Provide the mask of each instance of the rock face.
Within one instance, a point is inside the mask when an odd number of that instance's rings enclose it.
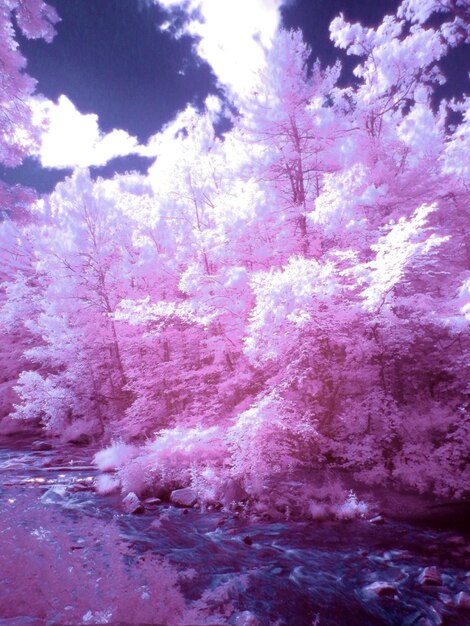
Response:
[[[192,507],[196,504],[197,500],[197,493],[195,489],[189,487],[185,488],[179,489],[172,491],[170,498],[170,502],[176,506],[183,507]]]
[[[141,502],[137,496],[134,492],[131,492],[123,499],[122,504],[125,512],[132,514],[139,514],[143,513],[145,509]]]

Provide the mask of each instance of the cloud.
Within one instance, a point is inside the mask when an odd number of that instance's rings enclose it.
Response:
[[[38,123],[42,120],[46,120],[47,126],[42,138],[39,156],[43,167],[64,169],[68,168],[98,166],[102,166],[114,158],[131,154],[140,154],[142,149],[136,139],[123,130],[116,129],[107,134],[100,132],[97,114],[81,114],[66,96],[60,95],[57,104],[45,99],[36,99],[34,103],[35,117]]]
[[[198,54],[209,63],[220,82],[236,93],[243,94],[250,91],[257,72],[264,67],[266,54],[281,23],[280,9],[286,0],[154,0],[167,10],[182,9],[188,14],[188,21],[184,32],[201,38],[197,48]]]

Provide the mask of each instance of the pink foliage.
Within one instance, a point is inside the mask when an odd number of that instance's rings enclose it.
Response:
[[[165,491],[190,485],[198,490],[201,501],[214,499],[209,496],[217,486],[218,478],[224,465],[223,461],[227,451],[220,427],[200,428],[202,427],[188,428],[178,426],[173,429],[161,430],[155,438],[139,448],[118,443],[95,454],[95,462],[102,471],[117,470],[116,477],[124,493],[134,492],[140,494]],[[100,479],[105,489],[107,484]]]
[[[459,497],[468,492],[469,370],[469,244],[468,165],[470,158],[468,99],[438,100],[437,87],[446,81],[440,62],[468,37],[467,3],[405,0],[396,16],[387,16],[376,30],[335,17],[330,28],[334,44],[358,58],[353,85],[340,87],[340,64],[324,69],[317,63],[309,71],[309,51],[299,32],[278,32],[253,93],[235,97],[238,116],[222,140],[216,136],[208,110],[200,114],[188,106],[157,138],[159,156],[146,177],[131,174],[93,181],[87,171],[77,171],[34,208],[34,220],[9,222],[1,242],[14,239],[22,246],[4,246],[6,263],[2,325],[27,340],[15,387],[18,398],[13,416],[41,423],[49,432],[60,433],[78,423],[107,443],[120,437],[127,443],[111,445],[96,457],[103,471],[114,470],[123,490],[141,493],[158,487],[195,486],[206,501],[223,497],[223,486],[236,479],[250,494],[259,494],[270,480],[297,471],[329,466],[355,472],[368,481],[389,481]],[[18,4],[9,3],[1,14],[4,32],[1,49],[13,77],[11,97],[32,94],[33,84],[23,73],[23,61],[13,43],[10,19]],[[31,13],[16,12],[26,34],[50,38],[55,17],[41,2],[27,2]],[[2,142],[3,162],[18,162],[26,147]],[[29,109],[20,109],[16,128],[29,124]],[[429,18],[436,12],[442,13],[436,27]],[[103,490],[117,487],[103,479]]]
[[[153,554],[137,557],[119,537],[117,527],[92,519],[83,518],[79,521],[68,521],[46,508],[35,507],[22,499],[5,504],[0,525],[2,548],[0,556],[0,618],[32,618],[64,624],[121,622],[132,623],[145,623],[178,624],[185,609],[185,601],[179,589],[178,574],[175,569]]]
[[[105,472],[112,471],[117,469],[126,463],[128,463],[137,453],[137,447],[129,445],[122,442],[114,442],[108,447],[98,452],[94,458],[94,462],[100,471]]]

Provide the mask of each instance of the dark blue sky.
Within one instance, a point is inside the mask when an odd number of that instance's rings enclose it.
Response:
[[[201,103],[210,91],[215,91],[215,80],[209,67],[192,52],[193,41],[187,36],[177,40],[169,33],[159,31],[159,26],[166,21],[166,12],[154,5],[133,0],[48,0],[57,10],[62,20],[57,27],[57,35],[51,44],[20,38],[22,50],[28,60],[28,72],[38,80],[38,91],[55,101],[60,94],[66,94],[82,113],[97,113],[104,133],[116,128],[122,128],[143,141],[161,128],[162,124],[173,118],[175,111],[184,107],[188,101]],[[394,11],[398,5],[397,0],[296,0],[283,10],[284,25],[290,28],[301,28],[315,55],[330,62],[338,55],[329,41],[328,26],[333,17],[342,11],[351,19],[377,25],[385,13]]]
[[[122,128],[144,143],[189,102],[201,104],[208,93],[217,91],[215,78],[209,66],[200,60],[192,50],[193,41],[187,36],[176,40],[169,32],[163,32],[158,28],[166,19],[164,11],[154,5],[137,0],[48,0],[56,9],[62,20],[57,27],[57,35],[51,44],[19,38],[21,48],[28,61],[27,72],[38,80],[37,90],[55,102],[60,94],[65,94],[82,113],[97,113],[102,131],[108,132],[114,128]],[[376,26],[385,14],[395,12],[399,0],[294,0],[283,12],[284,27],[301,28],[313,51],[324,63],[331,63],[339,54],[329,42],[328,25],[336,14],[343,12],[348,19]],[[36,187],[41,192],[50,191],[56,181],[63,178],[64,172],[53,170],[42,170],[37,162],[28,160],[23,166],[10,171],[0,171],[0,176],[11,183],[18,182]],[[98,172],[110,176],[115,170],[144,169],[150,161],[138,156],[116,159]],[[345,72],[353,63],[349,58]]]

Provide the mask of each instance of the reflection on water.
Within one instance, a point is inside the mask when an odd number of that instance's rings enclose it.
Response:
[[[247,587],[245,591],[234,586],[231,599],[238,611],[249,611],[257,617],[259,624],[338,626],[445,624],[460,626],[470,623],[470,612],[464,608],[466,594],[470,594],[470,555],[468,537],[451,530],[438,530],[390,521],[380,526],[363,521],[346,522],[262,522],[230,518],[215,512],[186,511],[162,505],[140,516],[122,514],[119,496],[98,496],[90,490],[94,471],[90,464],[90,449],[70,448],[60,457],[57,451],[28,452],[27,441],[10,441],[0,444],[0,497],[12,499],[26,493],[36,499],[39,507],[54,506],[64,517],[77,516],[117,521],[121,538],[130,544],[134,552],[145,554],[151,552],[165,557],[178,568],[192,568],[196,572],[181,585],[187,600],[196,600],[207,590],[247,574]],[[436,579],[426,575],[426,568],[435,568]]]

